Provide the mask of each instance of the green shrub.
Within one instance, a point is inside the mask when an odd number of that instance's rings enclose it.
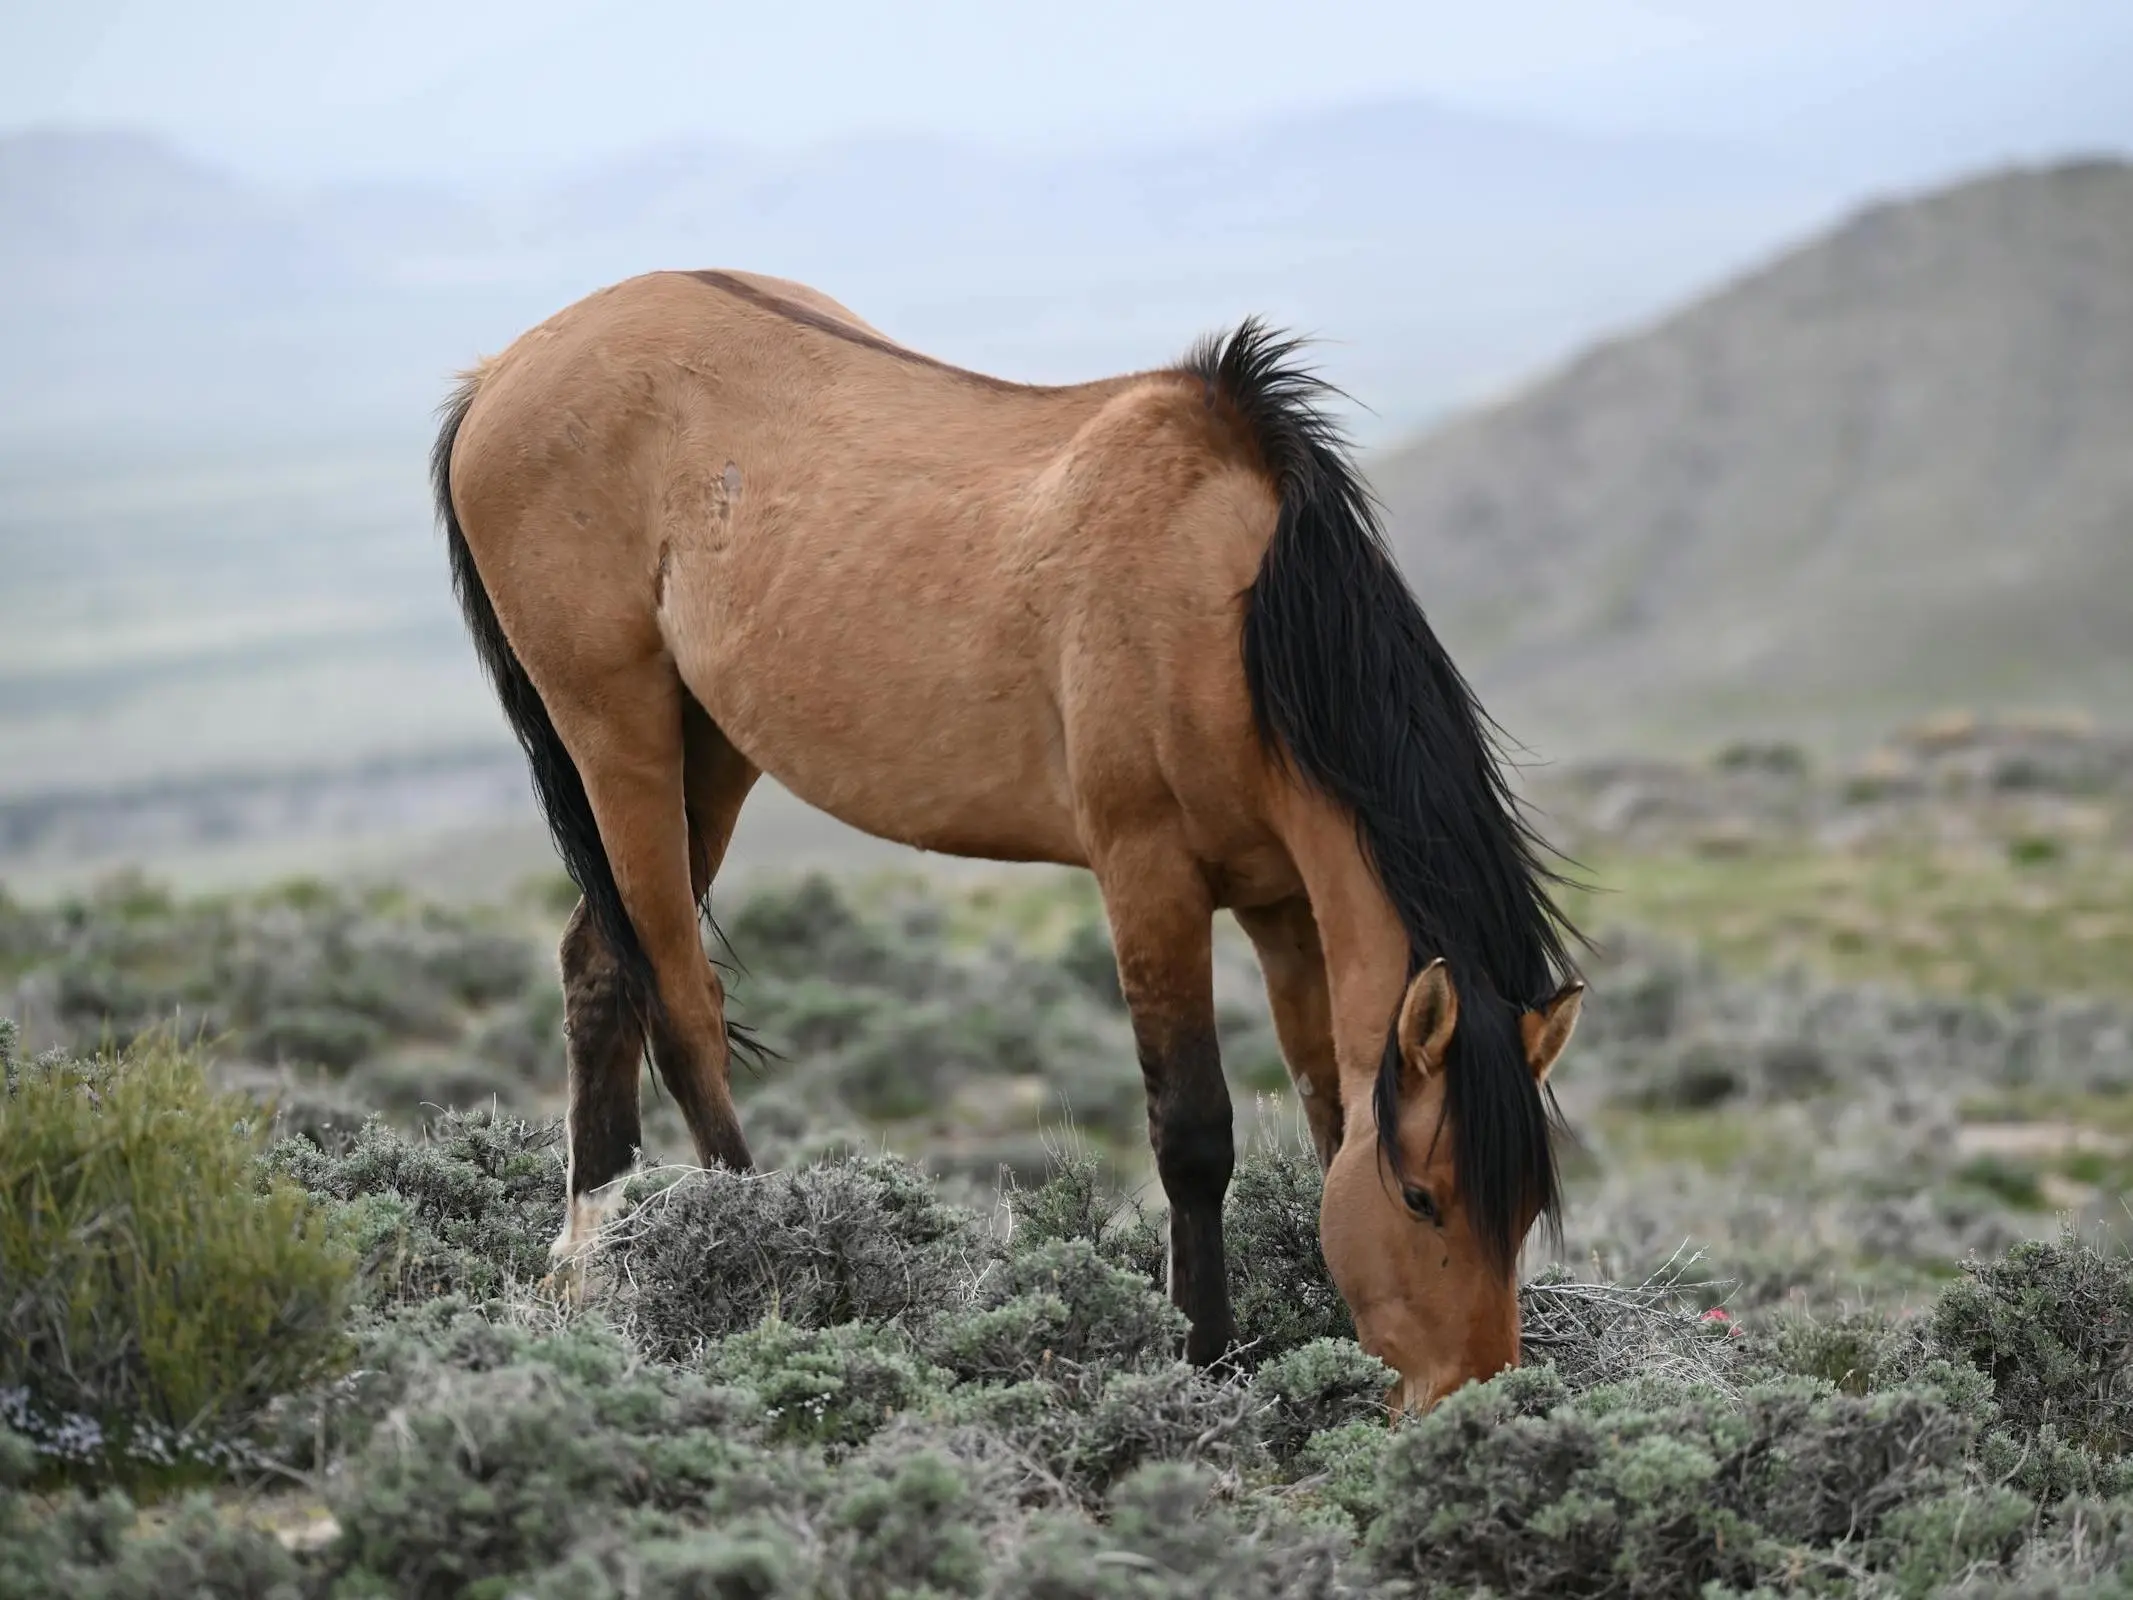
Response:
[[[535,1577],[508,1586],[511,1600],[683,1600],[772,1600],[805,1595],[802,1558],[793,1535],[757,1515],[673,1537],[596,1539],[573,1550],[569,1558]]]
[[[0,1420],[32,1438],[53,1468],[132,1476],[236,1460],[242,1434],[273,1398],[329,1373],[346,1353],[343,1331],[353,1260],[322,1207],[294,1183],[257,1180],[257,1111],[247,1100],[211,1090],[196,1059],[164,1042],[146,1041],[119,1057],[89,1062],[58,1057],[8,1064],[0,1109],[0,1403]]]
[[[1086,916],[1075,921],[1060,957],[1061,967],[1091,994],[1107,1006],[1124,1012],[1125,1003],[1118,973],[1115,954],[1106,924],[1101,916]]]
[[[836,1050],[825,1066],[844,1102],[861,1116],[892,1122],[937,1110],[961,1083],[979,1075],[1036,1076],[1045,1064],[1035,1018],[1014,1010],[938,1001],[881,1005],[867,1016],[864,1027]]]
[[[1962,1384],[1925,1381],[1865,1396],[1840,1395],[1813,1381],[1788,1379],[1753,1386],[1739,1394],[1649,1380],[1606,1386],[1574,1397],[1542,1368],[1461,1390],[1394,1438],[1382,1474],[1383,1511],[1368,1539],[1380,1571],[1417,1580],[1429,1592],[1485,1591],[1507,1597],[1601,1595],[1654,1596],[1789,1587],[1803,1573],[1865,1566],[1890,1575],[1895,1593],[1923,1593],[1976,1561],[1999,1561],[2012,1551],[2035,1508],[2015,1493],[1971,1480],[1965,1462],[1980,1429],[1976,1398]]]
[[[1253,1393],[1265,1406],[1259,1424],[1262,1439],[1278,1460],[1293,1458],[1318,1433],[1372,1417],[1384,1420],[1386,1392],[1397,1379],[1396,1372],[1349,1341],[1321,1338],[1263,1364],[1253,1378]]]
[[[977,1381],[1013,1381],[1078,1367],[1129,1368],[1174,1362],[1185,1331],[1184,1316],[1140,1274],[1111,1265],[1088,1240],[1072,1239],[1030,1246],[990,1270],[979,1287],[977,1305],[945,1321],[929,1337],[929,1354],[959,1378]]]
[[[2103,1456],[2061,1438],[2054,1427],[2048,1424],[2031,1433],[2007,1426],[1992,1428],[1981,1441],[1977,1452],[1979,1473],[1987,1480],[2013,1489],[2037,1505],[2052,1506],[2072,1496],[2113,1496],[2133,1493],[2133,1460],[2123,1456]]]
[[[1007,1252],[1014,1253],[1074,1238],[1090,1242],[1107,1262],[1160,1286],[1166,1278],[1167,1217],[1149,1213],[1136,1199],[1119,1191],[1108,1179],[1104,1160],[1077,1142],[1047,1145],[1045,1181],[1031,1188],[1011,1187],[1003,1198],[1008,1222]]]
[[[362,1258],[362,1297],[373,1305],[412,1304],[455,1293],[482,1300],[547,1274],[549,1245],[562,1227],[565,1176],[555,1124],[539,1125],[484,1110],[445,1113],[414,1139],[375,1121],[362,1128],[347,1149],[331,1154],[307,1139],[287,1139],[266,1152],[266,1165],[321,1197],[346,1203],[343,1225]]]
[[[1073,956],[1041,957],[1002,939],[979,951],[952,945],[945,911],[937,902],[908,895],[864,907],[824,877],[759,890],[738,906],[728,923],[735,949],[746,961],[730,985],[735,1012],[786,1058],[764,1081],[804,1085],[804,1096],[832,1111],[890,1123],[940,1115],[966,1086],[982,1080],[1041,1079],[1050,1105],[1062,1103],[1080,1124],[1122,1141],[1145,1137],[1145,1096],[1128,1031],[1116,1006],[1090,987]]]
[[[342,1561],[412,1597],[454,1597],[478,1579],[524,1573],[558,1560],[591,1517],[618,1501],[642,1498],[642,1466],[624,1437],[598,1426],[591,1399],[558,1375],[533,1365],[456,1375],[401,1412],[396,1427],[377,1433],[332,1501],[342,1532],[337,1554]]]
[[[469,1041],[473,1054],[479,1059],[502,1068],[529,1083],[560,1085],[566,1078],[563,1026],[564,1005],[560,984],[534,984],[516,998],[492,1011],[476,1028]]]
[[[1990,1154],[1974,1157],[1958,1169],[1955,1175],[1958,1182],[1983,1190],[2009,1206],[2023,1210],[2040,1210],[2045,1206],[2040,1173],[2035,1164]]]
[[[1943,1291],[1931,1313],[1931,1340],[1950,1359],[1966,1361],[1991,1378],[1999,1411],[2011,1422],[2031,1432],[2049,1423],[2067,1440],[2104,1455],[2119,1455],[2133,1448],[2133,1259],[2107,1254],[2068,1235],[2056,1243],[2028,1242],[2016,1245],[1998,1260],[1966,1265],[1966,1277]]]
[[[1228,1465],[1253,1457],[1252,1404],[1250,1393],[1238,1380],[1217,1378],[1177,1362],[1153,1371],[1120,1373],[1103,1382],[1086,1408],[1087,1423],[1076,1431],[1071,1450],[1063,1457],[1064,1475],[1091,1494],[1100,1494],[1140,1467],[1156,1463]]]
[[[1310,1435],[1289,1467],[1301,1480],[1301,1489],[1285,1488],[1283,1493],[1293,1513],[1333,1528],[1356,1542],[1375,1523],[1383,1508],[1383,1464],[1397,1434],[1382,1418],[1352,1422]]]
[[[892,1015],[903,1009],[903,1002],[888,990],[842,986],[816,974],[783,981],[759,978],[750,979],[748,1011],[755,1025],[776,1034],[781,1050],[798,1061],[845,1048],[874,1028],[884,1013]]]
[[[248,1032],[248,1046],[269,1061],[307,1063],[342,1072],[380,1051],[391,1035],[379,1020],[348,1008],[314,1005],[272,1010]]]
[[[829,1329],[800,1328],[773,1317],[707,1347],[700,1366],[711,1381],[753,1392],[761,1401],[770,1438],[846,1449],[864,1442],[897,1414],[939,1394],[937,1375],[928,1371],[899,1339],[858,1322]]]
[[[1646,1110],[1698,1111],[1720,1106],[1746,1092],[1748,1079],[1736,1056],[1740,1053],[1729,1045],[1707,1040],[1691,1039],[1678,1046],[1658,1052],[1646,1080],[1636,1097],[1636,1103]]]
[[[2062,840],[2046,835],[2024,835],[2010,840],[2006,846],[2008,859],[2014,866],[2025,867],[2048,865],[2060,861],[2067,852]]]
[[[271,1147],[293,1138],[303,1140],[331,1154],[344,1153],[377,1110],[352,1093],[345,1080],[289,1071],[255,1072],[225,1067],[218,1076],[228,1088],[252,1098],[264,1115]]]
[[[2036,1516],[2036,1505],[2011,1489],[1965,1485],[1895,1507],[1887,1515],[1869,1549],[1871,1560],[1891,1577],[1897,1595],[1923,1597],[1944,1592],[1947,1585],[1978,1570],[2000,1568],[2019,1547]]]
[[[140,1526],[132,1503],[120,1492],[86,1499],[69,1492],[33,1511],[8,1494],[0,1468],[0,1596],[7,1600],[172,1600],[303,1600],[306,1590],[298,1561],[270,1534],[223,1519],[205,1496],[188,1497],[151,1527]]]
[[[1752,1340],[1746,1353],[1779,1372],[1822,1380],[1847,1393],[1862,1394],[1918,1366],[1923,1358],[1923,1346],[1916,1329],[1872,1312],[1858,1311],[1826,1316],[1796,1310],[1772,1316]]]
[[[1055,1148],[1043,1183],[1030,1187],[1011,1187],[1003,1197],[1009,1228],[1010,1249],[1078,1238],[1099,1246],[1108,1259],[1117,1260],[1114,1250],[1104,1248],[1122,1224],[1139,1215],[1140,1208],[1108,1181],[1103,1160],[1071,1137]]]
[[[749,1442],[752,1401],[682,1372],[632,1362],[620,1341],[574,1334],[531,1340],[503,1328],[484,1335],[478,1319],[461,1317],[429,1361],[416,1352],[399,1397],[333,1482],[328,1498],[342,1534],[327,1556],[350,1593],[453,1597],[479,1581],[530,1576],[625,1523],[645,1538],[673,1534],[730,1493],[748,1501],[774,1489],[763,1454]]]
[[[791,1171],[746,1175],[723,1169],[689,1172],[652,1193],[637,1185],[638,1208],[605,1252],[604,1262],[615,1282],[616,1309],[650,1356],[664,1360],[688,1359],[704,1342],[744,1331],[772,1314],[799,1328],[826,1328],[853,1321],[921,1323],[937,1315],[954,1301],[977,1242],[972,1218],[944,1204],[933,1185],[909,1164],[889,1157],[827,1160]]]
[[[1788,741],[1734,741],[1721,748],[1713,758],[1713,764],[1719,771],[1754,772],[1793,777],[1805,776],[1811,769],[1811,761],[1806,751],[1799,745]]]
[[[857,1600],[900,1600],[904,1597],[978,1596],[986,1574],[985,1552],[973,1523],[970,1485],[956,1463],[938,1452],[922,1450],[902,1455],[894,1462],[870,1462],[850,1473],[829,1510],[829,1545],[821,1589]]]
[[[1271,1140],[1248,1151],[1238,1164],[1225,1207],[1225,1232],[1234,1313],[1239,1333],[1252,1357],[1263,1360],[1323,1339],[1353,1339],[1355,1327],[1325,1265],[1319,1241],[1319,1210],[1323,1179],[1315,1155],[1297,1140]]]
[[[2104,1500],[2092,1496],[2076,1496],[2057,1505],[2017,1560],[2013,1577],[2002,1582],[1968,1585],[1958,1592],[1966,1596],[1989,1596],[1996,1600],[2129,1600],[2133,1595],[2133,1496]]]
[[[996,1593],[1053,1600],[1198,1600],[1207,1595],[1238,1600],[1324,1600],[1355,1592],[1342,1569],[1342,1541],[1324,1530],[1284,1519],[1266,1519],[1255,1526],[1213,1502],[1214,1474],[1188,1465],[1167,1463],[1144,1468],[1116,1486],[1103,1524],[1058,1515],[1040,1520]]]
[[[1249,1004],[1232,1001],[1218,1005],[1216,1022],[1220,1053],[1227,1077],[1236,1088],[1261,1096],[1287,1094],[1293,1082],[1276,1032],[1261,997],[1255,992]]]
[[[978,1529],[985,1512],[960,1463],[923,1446],[891,1460],[861,1458],[832,1480],[784,1485],[789,1497],[777,1505],[721,1515],[713,1527],[654,1537],[599,1535],[580,1541],[558,1565],[509,1585],[509,1593],[539,1600],[937,1600],[982,1593],[988,1562]]]
[[[977,1426],[1004,1440],[1015,1455],[1040,1465],[1048,1479],[1084,1507],[1095,1509],[1116,1482],[1144,1465],[1161,1462],[1204,1463],[1228,1471],[1260,1460],[1253,1432],[1254,1400],[1246,1385],[1175,1363],[1146,1370],[1118,1371],[1102,1367],[1047,1371],[1046,1375],[1012,1384],[966,1384],[950,1391],[945,1412],[950,1419]]]
[[[553,1386],[586,1402],[595,1421],[662,1439],[693,1427],[741,1440],[759,1433],[765,1408],[759,1396],[692,1370],[645,1362],[626,1337],[596,1312],[562,1320],[553,1307],[498,1302],[478,1309],[455,1297],[359,1317],[355,1335],[359,1361],[346,1377],[290,1397],[271,1409],[261,1434],[273,1461],[298,1472],[324,1472],[361,1455],[380,1429],[396,1430],[405,1416],[460,1388],[468,1376],[520,1369],[530,1384]],[[686,1495],[690,1472],[684,1460],[670,1476],[672,1491]]]

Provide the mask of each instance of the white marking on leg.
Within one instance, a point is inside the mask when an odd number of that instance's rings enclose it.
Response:
[[[550,1247],[550,1262],[559,1264],[576,1258],[592,1246],[605,1223],[623,1208],[629,1174],[625,1174],[599,1188],[571,1198],[562,1231]]]

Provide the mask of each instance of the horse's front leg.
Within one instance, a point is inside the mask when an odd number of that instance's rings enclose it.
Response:
[[[1236,918],[1255,946],[1265,980],[1273,1020],[1287,1066],[1302,1105],[1322,1172],[1330,1166],[1343,1135],[1341,1087],[1332,1029],[1330,990],[1324,952],[1309,902],[1299,897],[1274,906],[1236,909]]]
[[[1170,1209],[1169,1290],[1189,1322],[1186,1359],[1204,1366],[1219,1360],[1234,1342],[1222,1231],[1223,1202],[1234,1164],[1232,1107],[1220,1063],[1214,1019],[1211,940],[1212,902],[1205,882],[1193,861],[1172,840],[1128,840],[1103,853],[1097,867],[1146,1088],[1151,1142]]]

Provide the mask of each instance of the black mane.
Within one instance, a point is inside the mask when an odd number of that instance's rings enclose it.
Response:
[[[1249,595],[1243,633],[1244,666],[1259,734],[1311,784],[1353,812],[1362,845],[1410,938],[1409,977],[1440,954],[1449,964],[1461,1006],[1448,1061],[1446,1103],[1464,1198],[1480,1241],[1508,1271],[1525,1216],[1555,1216],[1559,1187],[1552,1137],[1555,1110],[1526,1065],[1517,1017],[1551,998],[1574,968],[1566,945],[1577,936],[1552,902],[1545,847],[1525,820],[1498,764],[1491,724],[1397,571],[1382,533],[1377,506],[1352,464],[1344,434],[1325,406],[1336,392],[1296,359],[1302,342],[1273,333],[1255,319],[1194,349],[1183,369],[1230,406],[1254,440],[1280,496],[1279,521]],[[1398,1174],[1397,1115],[1402,1066],[1391,1027],[1373,1092],[1382,1152]]]

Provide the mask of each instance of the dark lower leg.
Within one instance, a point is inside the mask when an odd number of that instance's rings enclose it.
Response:
[[[1219,1359],[1234,1341],[1223,1234],[1223,1204],[1235,1161],[1232,1110],[1212,1029],[1200,1035],[1170,1039],[1158,1057],[1143,1057],[1143,1070],[1148,1089],[1150,1132],[1159,1176],[1170,1206],[1169,1289],[1174,1302],[1189,1320],[1186,1359],[1203,1366]]]
[[[625,993],[619,967],[581,901],[569,922],[561,946],[569,1085],[568,1135],[569,1191],[572,1200],[598,1189],[628,1170],[641,1144],[638,1074],[643,1046],[642,1030]]]
[[[1188,855],[1171,840],[1154,838],[1123,843],[1109,852],[1099,869],[1124,993],[1132,1018],[1148,1098],[1150,1137],[1171,1214],[1169,1284],[1172,1300],[1188,1318],[1187,1358],[1202,1365],[1218,1360],[1234,1341],[1222,1231],[1222,1207],[1234,1160],[1230,1101],[1221,1071],[1213,1015],[1210,899]]]

